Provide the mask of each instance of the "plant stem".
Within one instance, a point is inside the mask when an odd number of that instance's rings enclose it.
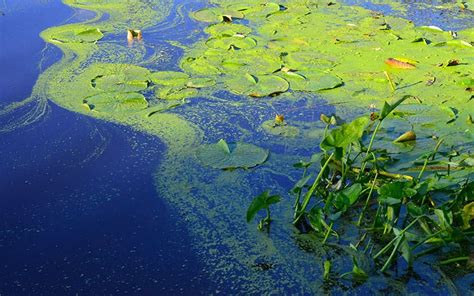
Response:
[[[357,226],[360,226],[363,216],[368,206],[369,201],[371,197],[378,177],[378,172],[376,172],[376,174],[372,184],[368,195],[363,209],[359,217],[357,224]]]
[[[393,239],[383,248],[375,255],[374,255],[373,259],[375,259],[386,252],[397,240],[400,236],[401,236],[418,221],[420,217],[418,217],[413,221],[406,227],[402,230],[400,232],[398,236],[397,236]]]
[[[432,153],[426,157],[424,164],[416,180],[417,180],[418,183],[421,179],[422,175],[423,175],[428,163],[430,159],[433,160],[434,160],[435,156],[441,145],[444,140],[443,139],[439,139]]]
[[[440,265],[444,265],[453,263],[461,261],[465,261],[469,260],[469,257],[467,256],[463,257],[459,257],[453,258],[439,262]]]
[[[378,131],[380,128],[383,121],[381,120],[380,119],[378,123],[376,126],[375,130],[374,130],[370,141],[367,150],[366,154],[363,161],[361,169],[359,173],[359,178],[360,176],[360,174],[365,172],[365,170],[367,163],[368,156],[370,153],[375,140],[376,135],[378,132]]]
[[[392,251],[392,252],[387,260],[381,270],[381,272],[385,272],[390,266],[391,262],[397,251],[400,245],[404,238],[404,236],[403,235],[399,235],[395,245]]]
[[[331,231],[332,231],[333,223],[335,222],[330,222],[332,223],[328,226],[330,227],[328,228],[324,238],[322,244],[325,244],[328,238]]]
[[[384,73],[388,80],[391,88],[392,92],[395,92],[396,89],[394,84],[391,78],[387,72],[388,71],[384,71]]]
[[[322,178],[323,174],[330,162],[334,155],[334,153],[332,153],[326,161],[319,173],[313,184],[306,194],[305,195],[302,205],[300,209],[297,213],[296,217],[292,223],[296,224],[304,213],[308,205],[313,194]]]

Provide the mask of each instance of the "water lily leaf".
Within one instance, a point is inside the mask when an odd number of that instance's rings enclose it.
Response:
[[[155,92],[156,97],[160,99],[173,100],[179,100],[187,98],[195,97],[198,93],[198,90],[195,88],[189,88],[185,86],[167,86],[165,87],[156,89]]]
[[[287,73],[282,73],[282,77],[286,79],[290,84],[291,89],[297,91],[316,91],[332,89],[341,86],[343,83],[341,79],[337,76],[320,72],[285,72]]]
[[[147,69],[135,66],[129,65],[116,65],[114,66],[110,66],[110,74],[100,75],[94,78],[91,82],[92,86],[98,89],[109,92],[137,92],[146,89],[148,86],[148,78],[149,72]]]
[[[224,17],[231,18],[235,18],[239,19],[244,18],[244,14],[242,12],[234,10],[230,10],[218,8],[207,8],[192,13],[193,18],[194,18],[199,21],[211,23],[216,23],[224,21]]]
[[[164,71],[160,72],[156,72],[151,74],[150,77],[153,83],[168,86],[173,86],[184,85],[188,82],[189,78],[189,75],[185,73],[181,72],[167,71]]]
[[[247,210],[246,218],[247,222],[248,222],[252,221],[256,214],[261,210],[269,208],[270,205],[275,204],[281,201],[281,197],[277,195],[270,195],[270,191],[266,191],[254,198]]]
[[[229,146],[222,138],[220,141],[214,144],[203,145],[197,149],[196,154],[199,161],[204,164],[217,169],[251,168],[256,166],[265,162],[268,157],[268,151],[252,144],[242,143],[239,142]]]
[[[102,32],[97,28],[92,28],[88,29],[83,29],[78,31],[76,30],[64,31],[50,37],[52,41],[57,41],[63,43],[93,43],[103,38],[104,36]]]
[[[221,49],[227,50],[231,48],[244,49],[249,49],[254,48],[257,44],[256,40],[252,38],[243,36],[234,36],[226,37],[228,36],[224,36],[222,37],[218,37],[209,39],[206,43],[206,45],[212,48]]]
[[[474,46],[470,43],[466,41],[457,39],[455,40],[451,40],[443,42],[440,42],[433,45],[436,46],[452,46],[463,47],[467,47],[469,48]]]
[[[297,51],[282,57],[286,67],[295,70],[311,70],[315,69],[324,70],[332,68],[335,66],[335,62],[331,60],[324,58],[322,54],[316,51]]]
[[[263,129],[268,133],[274,135],[286,137],[294,137],[298,136],[299,132],[298,128],[287,124],[283,124],[281,125],[277,124],[276,125],[274,120],[267,120],[269,121],[265,121],[262,125]]]
[[[289,86],[288,82],[284,79],[275,75],[266,75],[254,76],[247,73],[246,74],[233,77],[229,79],[226,83],[227,87],[233,92],[237,94],[247,95],[255,97],[264,97],[272,94],[284,92],[288,90]]]
[[[192,88],[202,88],[214,86],[216,83],[217,82],[213,79],[209,78],[191,78],[186,84],[187,87]]]
[[[221,74],[221,71],[214,65],[213,61],[210,56],[203,56],[196,58],[191,57],[184,59],[181,63],[181,67],[184,71],[200,75],[216,75]],[[220,60],[219,63],[220,65]]]
[[[228,36],[228,37],[236,35],[243,35],[245,36],[251,33],[252,29],[246,26],[241,24],[229,23],[217,23],[219,24],[215,24],[208,26],[205,30],[205,32],[215,37]]]
[[[143,95],[139,93],[125,93],[113,92],[111,93],[103,93],[93,96],[84,99],[84,103],[92,110],[100,112],[114,112],[137,111],[145,109],[148,107],[148,103]]]
[[[231,55],[223,59],[221,64],[222,72],[227,73],[233,73],[237,72],[244,73],[251,73],[256,75],[267,74],[271,74],[280,69],[281,67],[281,58],[277,55],[273,55],[269,54],[263,50],[259,49],[249,49],[251,50],[240,51],[236,51]]]

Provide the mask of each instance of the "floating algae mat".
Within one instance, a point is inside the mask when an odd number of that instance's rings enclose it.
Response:
[[[182,216],[194,238],[195,250],[202,258],[217,290],[232,293],[293,293],[389,291],[393,293],[416,291],[427,293],[450,293],[454,285],[439,268],[423,262],[404,274],[382,274],[361,257],[359,263],[371,276],[359,285],[345,278],[328,284],[323,281],[323,261],[331,257],[333,273],[342,274],[352,269],[352,249],[324,244],[310,234],[302,234],[291,224],[293,196],[288,193],[300,172],[292,165],[318,151],[325,126],[319,119],[321,113],[333,113],[349,122],[358,115],[382,109],[384,101],[394,101],[408,94],[415,98],[402,104],[384,127],[383,142],[389,153],[407,152],[414,159],[434,145],[434,138],[444,137],[446,146],[455,147],[468,158],[473,141],[474,90],[474,28],[451,33],[435,26],[416,27],[412,22],[361,8],[327,1],[294,0],[280,1],[211,1],[195,7],[176,5],[170,0],[136,1],[65,0],[66,5],[93,11],[98,15],[90,21],[50,28],[42,33],[43,39],[61,49],[64,57],[41,75],[28,102],[50,100],[66,109],[93,117],[125,125],[159,137],[168,145],[163,162],[157,169],[155,177],[158,191]],[[267,235],[245,220],[246,209],[253,197],[269,188],[283,196],[283,201],[273,208],[271,230]],[[391,143],[409,129],[417,133],[417,141],[408,145]],[[143,39],[126,44],[127,30],[142,30]],[[193,27],[178,37],[174,31],[185,25]],[[274,122],[275,114],[285,115],[284,124]],[[464,177],[472,172],[472,163],[463,172]],[[345,241],[357,237],[352,233],[345,233]],[[175,18],[167,16],[175,10],[179,12]],[[397,166],[400,171],[406,169],[402,163]]]

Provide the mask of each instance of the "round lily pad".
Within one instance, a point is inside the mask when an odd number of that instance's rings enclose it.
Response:
[[[191,78],[186,84],[187,87],[192,88],[202,88],[214,86],[216,83],[217,82],[213,79],[209,78]]]
[[[169,71],[162,71],[160,72],[156,72],[151,74],[150,77],[153,83],[162,85],[171,86],[185,85],[189,79],[189,75],[185,73],[181,72]]]
[[[254,48],[257,44],[257,42],[253,38],[242,36],[231,36],[229,37],[225,36],[221,36],[223,37],[218,37],[209,39],[206,43],[206,45],[212,48],[221,49],[227,50],[231,48],[245,49],[249,49]]]
[[[309,72],[305,73],[293,72],[289,72],[281,74],[290,84],[291,89],[295,91],[317,91],[331,89],[341,86],[343,82],[338,76],[333,75],[320,72]]]
[[[248,35],[252,30],[248,27],[244,25],[231,23],[217,23],[219,24],[215,24],[208,26],[205,30],[205,32],[215,37],[225,36],[244,35]]]
[[[148,81],[149,71],[146,69],[141,67],[130,65],[104,65],[104,73],[97,76],[91,81],[93,87],[108,92],[135,92],[143,90],[148,87]]]
[[[286,124],[276,124],[274,120],[267,120],[269,121],[265,121],[262,125],[262,128],[268,133],[274,135],[286,137],[294,137],[298,136],[299,132],[299,128]]]
[[[199,161],[205,165],[218,169],[252,168],[265,162],[268,157],[269,151],[254,145],[240,142],[234,144],[228,145],[225,140],[222,139],[215,144],[203,145],[197,149],[196,154]]]
[[[195,88],[191,88],[184,86],[168,86],[161,88],[157,88],[155,92],[156,97],[160,99],[171,100],[179,100],[196,96],[198,92],[199,91]]]
[[[63,31],[55,35],[51,36],[51,40],[56,41],[63,43],[93,43],[103,38],[103,33],[97,28],[90,28],[88,29]]]
[[[208,8],[200,10],[197,11],[192,13],[192,15],[195,19],[199,21],[211,23],[215,23],[223,21],[225,16],[229,18],[237,18],[239,19],[244,18],[244,14],[242,12],[234,10],[230,10],[222,8],[218,8],[217,7],[213,8]]]
[[[110,93],[103,93],[84,99],[84,103],[88,106],[90,110],[101,112],[114,112],[137,111],[142,110],[148,108],[148,103],[143,95],[139,93],[128,93],[112,92]]]
[[[268,96],[272,94],[280,93],[284,92],[288,90],[289,86],[288,82],[284,79],[275,75],[266,75],[256,76],[245,73],[245,74],[236,76],[231,78],[226,81],[227,86],[229,90],[237,94],[248,95],[254,97],[263,97]]]
[[[332,61],[323,57],[322,58],[322,54],[316,51],[299,51],[293,52],[283,57],[284,62],[286,67],[296,70],[301,70],[318,69],[323,70],[333,68],[336,64]]]

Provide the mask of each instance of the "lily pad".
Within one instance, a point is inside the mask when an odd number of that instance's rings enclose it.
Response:
[[[196,152],[196,156],[200,162],[208,166],[218,169],[252,168],[265,162],[268,157],[269,151],[251,144],[243,143],[239,142],[229,146],[224,139],[222,139],[215,144],[210,144],[199,147]]]
[[[179,100],[196,96],[198,92],[199,91],[195,88],[191,88],[184,86],[168,86],[161,88],[157,88],[155,92],[156,97],[160,99],[171,100]]]
[[[187,87],[192,88],[202,88],[214,86],[216,83],[217,82],[213,79],[209,78],[191,78],[186,84]]]
[[[221,49],[227,50],[232,48],[243,49],[247,49],[254,48],[257,44],[256,40],[252,38],[243,36],[234,36],[236,35],[228,37],[226,36],[222,37],[218,37],[209,39],[206,43],[206,45],[212,48]]]
[[[295,70],[303,70],[318,69],[323,70],[333,68],[336,63],[326,58],[320,53],[316,51],[297,51],[299,52],[290,53],[282,58],[284,62],[286,67]]]
[[[219,24],[215,24],[211,25],[205,29],[205,32],[215,37],[225,36],[244,35],[248,35],[252,30],[252,29],[244,25],[231,23],[217,23]]]
[[[88,106],[90,110],[101,112],[124,112],[137,111],[145,109],[148,107],[148,103],[143,95],[139,93],[127,93],[113,92],[111,93],[103,93],[84,99],[84,103]]]
[[[227,87],[233,92],[237,94],[248,95],[254,97],[263,97],[268,96],[272,94],[280,93],[284,92],[288,90],[289,86],[288,82],[284,79],[275,75],[268,75],[254,76],[246,73],[243,75],[241,75],[230,78],[227,82]]]
[[[298,136],[299,132],[299,128],[286,124],[276,124],[274,120],[267,120],[269,121],[265,121],[262,125],[262,128],[268,133],[273,135],[287,137],[294,137]]]
[[[344,82],[337,76],[320,72],[309,72],[305,73],[293,72],[288,72],[281,75],[290,83],[291,89],[297,91],[316,91],[332,89],[341,86]]]
[[[64,31],[52,36],[51,35],[51,40],[63,43],[93,43],[103,38],[104,36],[102,32],[97,28],[88,28],[90,29],[74,30]]]
[[[149,72],[147,69],[131,65],[112,65],[107,73],[107,74],[96,76],[91,82],[92,86],[98,89],[109,92],[135,92],[143,90],[148,87],[148,78]]]
[[[181,72],[167,71],[164,71],[160,72],[156,72],[151,74],[150,77],[153,83],[162,85],[171,86],[183,85],[186,84],[189,79],[189,75],[185,73]]]
[[[222,8],[206,8],[192,13],[193,18],[194,18],[199,21],[211,23],[216,23],[224,21],[224,17],[231,18],[235,18],[239,19],[244,18],[244,14],[242,12],[235,10],[230,10]]]

